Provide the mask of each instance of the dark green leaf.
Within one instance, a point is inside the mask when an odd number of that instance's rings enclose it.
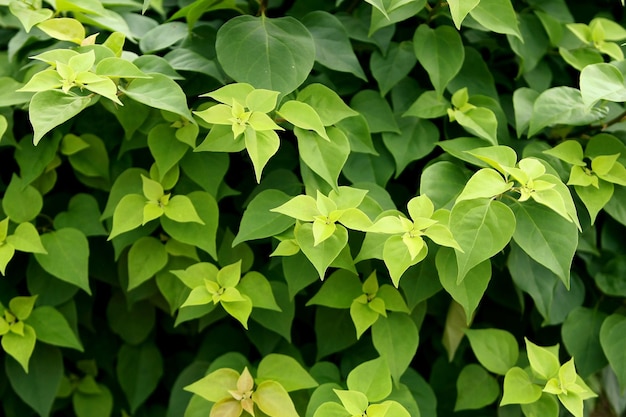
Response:
[[[139,406],[144,403],[156,388],[159,381],[163,373],[163,358],[158,348],[152,343],[147,342],[138,346],[133,346],[124,344],[119,351],[117,357],[116,373],[118,381],[125,395],[131,410],[134,413]]]

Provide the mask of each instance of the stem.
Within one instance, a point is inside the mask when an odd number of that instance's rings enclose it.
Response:
[[[259,4],[259,9],[257,13],[257,16],[265,15],[265,12],[267,8],[268,4],[267,5],[268,0],[257,0],[257,1]]]

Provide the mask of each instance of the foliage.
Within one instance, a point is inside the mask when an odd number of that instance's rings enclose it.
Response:
[[[323,0],[317,1],[163,0],[0,0],[0,357],[0,409],[8,416],[291,417],[502,416],[506,417],[623,416],[626,409],[626,261],[623,235],[626,231],[626,78],[624,10],[617,0],[593,2],[554,0]]]

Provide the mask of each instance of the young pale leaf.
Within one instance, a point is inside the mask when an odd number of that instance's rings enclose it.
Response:
[[[201,225],[207,225],[205,223],[196,210],[196,208],[190,197],[183,195],[176,195],[171,198],[167,204],[168,205],[163,206],[163,211],[166,217],[178,223],[190,223],[188,222],[198,223]]]
[[[613,196],[615,187],[612,183],[604,181],[599,181],[598,188],[591,186],[580,186],[576,185],[574,188],[577,194],[589,212],[591,223],[593,225],[599,212],[607,205]]]
[[[580,75],[580,89],[583,102],[589,109],[600,100],[606,100],[616,102],[622,102],[626,101],[626,87],[623,76],[619,69],[613,65],[605,63],[599,63],[586,66],[582,71]]]
[[[519,348],[517,343],[513,335],[507,331],[499,329],[467,329],[465,332],[469,340],[473,351],[480,363],[489,371],[501,375],[505,375],[516,363],[518,358]]]
[[[547,348],[536,345],[525,338],[527,354],[530,365],[534,375],[545,380],[548,380],[558,375],[558,373],[560,366],[559,360],[554,351],[558,351],[558,345]]]
[[[417,350],[419,342],[419,336],[418,329],[415,323],[408,314],[398,313],[391,313],[386,317],[379,317],[377,321],[372,325],[372,340],[375,348],[381,357],[384,358],[390,371],[392,377],[395,382],[399,384],[400,379],[409,366]]]
[[[292,357],[280,354],[271,354],[264,357],[258,365],[256,382],[261,384],[265,381],[271,380],[277,382],[288,392],[317,387],[318,385],[317,381]]]
[[[462,22],[470,11],[476,7],[480,2],[480,0],[449,0],[448,3],[453,21],[457,29],[460,30]]]
[[[279,382],[269,380],[260,383],[252,395],[252,399],[262,412],[269,416],[292,417],[299,417],[292,401],[284,387]]]
[[[457,74],[461,69],[465,55],[462,41],[458,32],[450,26],[442,25],[433,30],[424,24],[419,26],[414,35],[413,40],[414,51],[418,60],[427,72],[432,84],[440,97],[443,93],[447,85]]]
[[[270,283],[260,272],[250,271],[240,281],[237,286],[237,288],[242,295],[248,296],[252,302],[254,308],[260,308],[272,310],[280,312],[281,310],[274,297]]]
[[[384,358],[378,358],[364,362],[355,367],[348,375],[347,382],[348,389],[361,392],[365,394],[370,403],[374,402],[378,402],[386,398],[392,392],[392,381],[390,371]]]
[[[47,253],[45,248],[43,246],[38,231],[32,223],[26,222],[18,225],[15,230],[14,233],[6,238],[6,242],[12,245],[18,251],[34,253],[40,253],[44,254]]]
[[[323,124],[317,112],[310,106],[306,103],[294,100],[290,100],[283,104],[277,113],[287,121],[295,126],[305,130],[312,130],[325,139],[330,140],[327,135]]]
[[[272,212],[276,212],[302,221],[309,222],[314,221],[316,216],[320,215],[316,201],[313,197],[305,195],[297,195],[281,205],[270,210]]]
[[[455,239],[464,252],[456,250],[456,255],[458,268],[457,283],[461,282],[469,271],[478,264],[490,258],[504,248],[513,235],[516,228],[515,216],[509,207],[498,201],[485,199],[478,200],[467,200],[459,202],[453,207],[450,217],[450,228]]]
[[[513,367],[505,375],[503,387],[503,396],[500,403],[500,406],[511,404],[528,404],[533,403],[539,399],[542,395],[542,387],[533,383],[529,374],[521,368],[517,367]]]
[[[263,169],[273,155],[278,151],[280,144],[280,140],[277,134],[274,130],[256,131],[251,128],[245,129],[245,145],[248,153],[253,163],[257,183],[260,183]]]
[[[325,271],[330,265],[339,255],[348,242],[348,235],[347,231],[343,226],[337,225],[334,234],[322,242],[314,246],[314,238],[312,228],[312,224],[306,223],[297,228],[295,232],[295,237],[302,251],[314,266],[318,272],[320,279],[324,279]]]
[[[219,28],[215,45],[217,57],[225,72],[236,81],[248,83],[257,88],[263,88],[287,94],[303,83],[313,66],[315,59],[315,44],[311,35],[304,25],[292,17],[269,18],[264,15],[257,17],[243,15],[229,20]]]
[[[483,367],[475,364],[467,364],[461,371],[456,383],[458,396],[457,397],[454,409],[456,411],[465,410],[480,409],[494,402],[500,394],[500,389],[499,384],[494,377],[487,372]]]
[[[386,266],[390,274],[392,281],[397,288],[401,277],[410,266],[417,263],[427,256],[428,248],[426,245],[422,245],[422,248],[418,254],[413,258],[409,249],[401,236],[396,235],[388,238],[384,243],[382,256]]]
[[[378,320],[380,313],[371,308],[365,295],[363,295],[364,300],[356,299],[351,303],[350,310],[350,315],[356,329],[356,335],[357,339],[360,339],[364,332],[368,329]]]
[[[363,415],[368,407],[369,403],[367,398],[365,394],[358,391],[332,389],[341,402],[346,411],[351,415]]]
[[[70,119],[78,114],[92,102],[92,98],[88,96],[67,95],[61,91],[55,90],[48,90],[36,93],[31,99],[29,107],[29,118],[34,129],[33,144],[38,144],[45,134],[54,128]]]
[[[243,296],[243,300],[239,301],[230,301],[222,300],[220,304],[221,304],[225,311],[230,315],[236,319],[242,324],[245,329],[248,329],[248,320],[252,311],[253,306],[251,300],[247,296]],[[227,295],[228,291],[223,294]]]
[[[17,334],[11,331],[2,336],[1,344],[4,351],[18,362],[27,374],[29,370],[29,362],[35,346],[36,340],[36,333],[32,326],[24,323],[23,330],[23,335]]]
[[[77,20],[72,18],[54,18],[41,22],[36,26],[51,37],[63,41],[68,41],[80,45],[85,38],[85,29],[81,23]]]
[[[191,384],[184,387],[184,391],[188,391],[200,396],[210,402],[217,402],[232,397],[229,391],[236,389],[238,378],[239,380],[240,375],[237,371],[227,368],[222,368],[212,372]]]
[[[146,200],[144,196],[139,194],[125,194],[119,201],[115,208],[113,215],[113,225],[108,241],[123,233],[137,228],[143,224],[143,219],[144,207],[146,204]]]
[[[476,309],[478,306],[484,294],[491,279],[491,262],[488,260],[483,261],[469,271],[464,279],[461,283],[457,284],[457,278],[458,272],[456,266],[456,260],[454,250],[447,248],[439,248],[436,257],[436,266],[440,281],[445,290],[450,294],[455,301],[463,307],[467,320],[467,325],[469,325]]]
[[[461,193],[457,198],[457,204],[459,201],[485,198],[491,198],[504,193],[512,188],[513,183],[506,181],[496,170],[488,168],[483,168],[475,173],[469,180]]]

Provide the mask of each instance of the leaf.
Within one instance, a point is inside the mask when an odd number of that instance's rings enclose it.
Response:
[[[367,80],[362,68],[355,54],[351,44],[346,30],[339,19],[335,15],[319,10],[307,14],[300,20],[311,34],[313,38],[315,46],[315,60],[329,69],[342,72],[350,73],[363,80]]]
[[[164,245],[158,239],[148,236],[139,239],[133,243],[128,253],[128,291],[136,288],[151,278],[159,271],[166,266],[168,259],[168,255]]]
[[[165,22],[155,27],[144,34],[139,43],[139,47],[144,54],[153,53],[164,49],[177,43],[182,40],[190,34],[190,32],[186,24],[181,22]]]
[[[518,359],[519,347],[513,335],[507,331],[499,329],[467,329],[465,333],[469,341],[473,351],[482,366],[491,372],[501,375],[507,374],[510,369],[514,367]]]
[[[361,392],[365,394],[370,403],[378,402],[386,398],[392,392],[392,382],[391,375],[386,362],[382,357],[375,359],[363,362],[358,365],[348,374],[347,381],[348,389]]]
[[[456,204],[451,211],[449,227],[455,239],[464,252],[455,249],[458,268],[457,283],[460,283],[471,269],[485,260],[490,258],[504,248],[513,235],[516,225],[515,217],[511,209],[499,201],[484,199],[462,201]]]
[[[457,198],[457,202],[466,200],[470,200],[484,198],[492,198],[500,195],[511,189],[513,185],[511,182],[507,182],[496,170],[489,168],[483,168],[476,172],[468,181],[460,195]]]
[[[557,376],[560,367],[559,358],[557,357],[558,351],[558,345],[547,347],[538,346],[526,338],[525,339],[526,347],[528,359],[531,367],[532,373],[536,376],[545,380],[552,378]]]
[[[41,237],[42,242],[47,251],[47,254],[35,253],[35,258],[45,271],[59,279],[74,285],[84,290],[90,295],[88,264],[90,250],[87,239],[84,234],[77,230],[72,228],[64,228],[56,231],[45,233]]]
[[[144,224],[143,211],[147,201],[143,195],[137,194],[126,194],[120,199],[115,208],[113,215],[113,224],[111,232],[108,238],[109,241],[121,234],[137,228]]]
[[[342,226],[338,225],[334,233],[327,239],[315,246],[311,223],[306,223],[295,229],[295,237],[302,251],[314,266],[318,272],[320,279],[324,279],[325,273],[330,264],[338,257],[343,248],[347,245],[348,239],[348,234],[346,229]]]
[[[56,346],[72,348],[83,352],[83,347],[80,341],[70,326],[66,318],[56,309],[50,306],[42,306],[35,309],[26,321],[34,330],[36,334],[37,340]]]
[[[32,354],[28,373],[24,372],[23,368],[18,365],[18,363],[7,357],[5,363],[6,374],[13,389],[23,401],[35,410],[41,417],[47,417],[50,415],[55,398],[61,384],[64,371],[63,358],[59,349],[43,344],[39,344]]]
[[[600,330],[603,322],[607,316],[604,312],[581,307],[571,310],[561,328],[561,333],[563,342],[569,354],[576,359],[576,368],[581,377],[586,378],[602,368],[608,363],[604,355],[600,339]]]
[[[54,228],[59,229],[70,227],[75,228],[87,236],[106,236],[107,233],[100,221],[101,214],[97,200],[90,194],[79,193],[74,195],[69,202],[67,211],[57,214],[54,219]]]
[[[359,300],[355,300],[351,303],[350,310],[350,316],[354,324],[357,339],[360,339],[364,332],[372,326],[377,321],[380,316],[380,313],[371,308],[369,303],[363,303]]]
[[[185,390],[193,393],[211,402],[217,402],[229,397],[230,395],[229,390],[236,388],[237,382],[240,376],[239,372],[229,368],[220,368],[208,374],[207,375],[191,384],[184,387]]]
[[[400,280],[402,276],[410,266],[415,264],[422,260],[427,255],[428,247],[424,244],[413,260],[410,251],[400,235],[395,235],[388,238],[384,243],[382,256],[391,278],[394,285],[398,287]]]
[[[36,25],[37,27],[51,37],[63,41],[68,41],[80,45],[85,38],[85,29],[81,23],[77,20],[72,18],[63,18],[55,18],[44,21]]]
[[[451,15],[456,28],[459,30],[463,21],[469,12],[477,6],[480,2],[480,0],[449,0],[448,4],[449,4]]]
[[[414,52],[418,60],[427,72],[432,84],[440,97],[443,93],[447,85],[456,75],[460,70],[462,66],[465,53],[460,35],[456,30],[451,27],[443,25],[433,29],[422,23],[415,32],[413,39]]]
[[[7,216],[13,221],[19,223],[27,222],[33,220],[40,212],[43,206],[43,200],[42,196],[38,190],[32,186],[27,184],[14,173],[11,178],[11,181],[6,189],[2,203],[2,208]]]
[[[350,103],[351,107],[365,117],[371,133],[390,132],[400,133],[400,130],[394,117],[393,112],[388,102],[381,96],[379,92],[372,90],[362,90],[355,94]]]
[[[163,373],[163,359],[159,350],[153,343],[145,343],[139,346],[133,346],[126,344],[122,345],[118,353],[117,358],[116,373],[118,381],[124,393],[130,407],[131,412],[134,413],[141,404],[143,404],[156,388]]]
[[[581,72],[580,77],[580,89],[583,102],[589,109],[600,100],[606,100],[616,102],[621,102],[626,101],[626,88],[623,75],[618,68],[610,64],[602,63],[585,66]]]
[[[395,23],[404,21],[418,14],[424,7],[426,3],[426,0],[383,0],[384,7],[388,13],[384,13],[377,9],[372,9],[369,32],[369,36],[373,36],[378,30]]]
[[[438,118],[447,114],[447,110],[451,105],[445,97],[438,95],[436,91],[432,90],[423,92],[402,116],[404,117],[411,116],[426,119]]]
[[[88,96],[79,96],[69,95],[57,90],[48,90],[35,93],[30,101],[29,108],[29,118],[34,130],[33,142],[36,146],[46,133],[77,115],[92,102],[92,98]]]
[[[249,155],[253,163],[257,183],[260,183],[263,169],[266,165],[271,157],[278,151],[280,144],[280,140],[276,132],[272,130],[262,131],[255,131],[249,128],[245,132],[245,144]]]
[[[532,111],[534,103],[539,95],[539,93],[529,88],[524,87],[516,89],[513,95],[513,104],[515,112],[515,124],[517,136],[519,139],[525,131],[529,128],[530,120],[532,116]]]
[[[518,27],[517,16],[510,0],[480,0],[480,2],[469,12],[472,18],[493,32],[507,34],[515,36],[523,41],[523,39]]]
[[[419,342],[419,336],[418,329],[415,323],[408,314],[398,313],[389,313],[387,317],[379,317],[372,327],[372,339],[374,346],[381,357],[385,359],[393,380],[397,383],[408,368],[416,353]]]
[[[338,123],[347,119],[351,120],[355,116],[359,116],[359,114],[346,105],[339,95],[333,90],[322,84],[314,83],[308,85],[298,93],[297,100],[307,104],[312,107],[319,116],[324,126],[337,125]]]
[[[325,139],[330,140],[327,135],[323,124],[317,112],[310,106],[306,103],[294,100],[290,100],[283,104],[278,111],[278,114],[290,123],[297,127],[306,130],[312,130]]]
[[[304,163],[327,182],[331,187],[336,187],[339,175],[350,153],[350,145],[346,136],[342,131],[334,127],[330,127],[327,131],[330,141],[327,141],[316,133],[298,128],[293,129],[298,141],[298,152]]]
[[[588,109],[584,102],[580,91],[570,87],[556,87],[543,91],[537,98],[533,106],[533,110],[529,126],[528,136],[531,137],[546,127],[561,124],[567,124],[576,126],[589,124],[598,120],[605,116],[606,110],[599,107]]]
[[[273,416],[278,415],[286,417],[297,417],[299,416],[290,397],[281,384],[275,381],[265,381],[259,384],[252,396],[252,399],[262,412],[268,415]]]
[[[159,73],[150,73],[151,79],[134,79],[125,87],[119,86],[120,90],[126,95],[133,100],[151,107],[172,112],[181,116],[189,121],[193,121],[192,116],[187,106],[187,102],[185,93],[177,83],[167,76]]]
[[[97,384],[98,389],[98,393],[94,394],[86,394],[80,391],[75,391],[72,397],[72,404],[76,413],[77,417],[108,417],[111,415],[113,407],[113,397],[108,387],[102,384]]]
[[[261,274],[259,272],[251,271],[244,275],[236,286],[242,295],[248,296],[251,300],[254,308],[262,308],[280,312],[281,310],[276,301],[272,292],[272,288],[270,282]]]
[[[461,283],[457,283],[457,271],[455,254],[453,250],[449,248],[440,247],[436,256],[436,262],[437,270],[441,284],[457,303],[463,307],[469,325],[491,279],[492,270],[490,261],[486,260],[469,270],[466,276]]]
[[[454,409],[455,411],[480,409],[494,402],[498,397],[500,393],[500,388],[498,383],[494,377],[487,373],[485,369],[478,365],[474,364],[467,364],[461,371],[456,383],[458,393]]]
[[[624,331],[626,331],[626,316],[618,314],[613,314],[606,318],[602,324],[600,331],[600,343],[605,354],[619,382],[622,392],[626,386],[626,359],[623,354],[626,344],[626,339],[623,338]]]
[[[529,373],[518,367],[513,367],[505,374],[503,389],[503,396],[500,403],[500,406],[511,404],[529,404],[538,401],[542,394],[542,390],[541,386],[537,385],[532,382]]]
[[[333,389],[334,393],[340,400],[345,410],[351,415],[363,415],[368,407],[368,400],[365,394],[358,391]]]
[[[217,57],[225,72],[236,81],[248,83],[257,88],[263,88],[287,94],[302,84],[313,67],[315,56],[315,44],[313,38],[304,25],[292,17],[268,18],[264,15],[257,17],[243,15],[228,20],[218,31],[215,45]]]
[[[494,145],[498,145],[497,130],[498,122],[494,113],[489,109],[481,107],[476,107],[466,112],[454,111],[454,117],[457,122],[467,130],[479,137],[487,140]]]
[[[532,258],[558,275],[565,285],[569,287],[571,265],[578,241],[578,232],[574,223],[568,221],[548,207],[529,201],[512,205],[512,209],[515,216],[517,226],[513,238],[518,245]]]
[[[200,218],[193,202],[188,196],[182,195],[176,195],[171,198],[163,208],[163,212],[166,217],[178,223],[194,223],[204,225],[204,221]]]
[[[271,380],[278,383],[288,392],[317,387],[318,383],[313,378],[296,360],[289,356],[280,354],[271,354],[264,357],[258,365],[256,381],[261,384],[265,381]]]
[[[385,56],[376,51],[372,54],[370,60],[370,67],[373,76],[378,84],[381,95],[385,95],[405,77],[413,68],[417,62],[412,42],[405,41],[398,44],[392,43]]]
[[[165,216],[160,218],[161,224],[166,233],[180,242],[196,246],[209,254],[213,259],[217,259],[217,255],[216,240],[219,210],[215,198],[208,193],[203,191],[194,191],[186,196],[191,202],[199,218],[203,224],[197,222],[186,222],[182,223],[171,219]]]
[[[401,131],[400,134],[389,132],[384,132],[382,136],[384,144],[393,156],[396,163],[396,179],[411,162],[424,158],[434,149],[439,137],[439,131],[432,122],[412,117],[403,117],[398,120],[398,125]]]
[[[251,200],[243,214],[238,232],[233,242],[234,245],[245,241],[264,238],[274,236],[280,234],[294,224],[294,220],[288,216],[283,215],[279,212],[274,212],[270,210],[288,202],[292,198],[281,191],[274,189],[268,189],[260,192]]]
[[[345,270],[337,270],[326,279],[319,290],[307,303],[307,305],[320,305],[332,308],[343,309],[349,309],[354,299],[363,294],[361,282],[357,275]]]
[[[24,372],[28,373],[29,369],[29,362],[34,349],[35,348],[36,338],[35,330],[29,324],[23,324],[22,335],[18,334],[10,330],[2,336],[1,345],[5,352],[19,363],[24,371]]]
[[[177,139],[176,134],[176,129],[173,129],[169,124],[161,123],[152,128],[148,134],[148,146],[158,169],[159,177],[155,180],[162,181],[167,172],[179,163],[189,149],[187,145]]]
[[[153,330],[156,316],[154,306],[147,300],[136,302],[131,305],[127,302],[126,298],[122,292],[115,292],[109,300],[106,310],[106,314],[109,325],[112,331],[121,337],[124,342],[134,345],[139,345],[145,340]],[[170,278],[175,278],[170,275]],[[179,308],[177,303],[176,308]]]

